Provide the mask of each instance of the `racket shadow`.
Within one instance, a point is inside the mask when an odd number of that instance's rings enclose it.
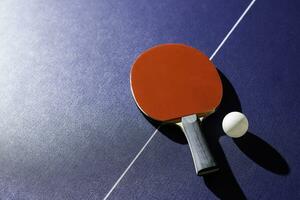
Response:
[[[188,144],[187,141],[187,140],[181,128],[177,125],[173,123],[164,123],[164,124],[159,121],[154,120],[150,118],[141,111],[140,111],[150,124],[151,123],[157,130],[159,127],[159,131],[168,138],[177,143],[182,144]]]
[[[234,110],[237,111],[241,111],[241,106],[237,95],[234,89],[230,83],[224,75],[219,71],[223,86],[223,96],[222,101],[219,107],[215,113],[209,117],[204,120],[201,125],[203,132],[206,136],[207,141],[210,148],[220,168],[220,170],[214,173],[208,174],[203,177],[206,185],[218,198],[223,199],[246,199],[245,195],[240,187],[233,174],[225,157],[225,155],[219,143],[219,139],[223,134],[221,123],[224,116],[229,112]],[[145,115],[144,115],[147,120],[154,126],[157,128],[159,127],[160,132],[171,140],[180,144],[188,144],[185,136],[180,127],[175,124],[161,124],[160,122],[153,120]]]
[[[222,128],[222,121],[226,114],[233,111],[237,111],[242,112],[241,105],[238,96],[229,80],[225,76],[222,72],[218,70],[220,76],[222,81],[223,89],[223,95],[221,103],[215,113],[202,121],[202,127],[203,133],[206,133],[206,138],[212,152],[220,168],[220,170],[215,173],[208,174],[204,176],[204,180],[206,185],[218,198],[223,199],[247,199],[244,193],[239,184],[234,176],[227,160],[224,152],[219,142],[220,137],[224,135]]]
[[[204,120],[202,124],[202,129],[204,133],[210,133],[206,134],[207,140],[212,152],[216,159],[220,167],[220,171],[208,175],[204,177],[205,183],[212,192],[221,199],[247,199],[234,176],[226,158],[223,150],[219,142],[220,137],[224,135],[222,128],[222,121],[226,114],[233,111],[243,112],[241,106],[238,96],[230,82],[221,71],[218,71],[222,80],[223,88],[223,96],[222,101],[217,111],[212,115]],[[283,157],[269,144],[253,134],[249,132],[242,137],[237,139],[233,139],[234,142],[240,150],[254,162],[267,170],[280,175],[284,175],[289,173],[289,168],[287,163]]]
[[[226,159],[225,154],[219,142],[220,137],[224,135],[222,128],[222,121],[226,114],[233,111],[237,111],[242,112],[241,104],[234,88],[230,82],[220,70],[218,70],[223,86],[223,98],[216,112],[204,120],[201,124],[202,131],[205,135],[209,146],[220,168],[220,171],[203,176],[206,185],[219,199],[247,199],[245,195],[234,176],[227,160]],[[288,164],[282,156],[270,145],[252,133],[248,132],[245,136],[237,139],[233,139],[234,142],[241,151],[250,159],[265,169],[279,175],[285,175],[290,172]],[[173,141],[180,144],[187,144],[187,141],[180,127],[175,124],[163,124],[144,115],[147,120],[155,127],[159,129],[161,133]]]

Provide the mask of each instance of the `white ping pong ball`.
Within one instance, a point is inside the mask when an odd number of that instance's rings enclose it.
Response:
[[[247,131],[249,126],[248,121],[245,115],[239,112],[234,111],[236,112],[231,112],[227,114],[224,118],[222,123],[222,127],[224,131],[227,135],[231,137],[236,138],[243,136]]]

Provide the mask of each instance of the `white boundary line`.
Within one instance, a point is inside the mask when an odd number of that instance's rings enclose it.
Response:
[[[141,149],[136,155],[125,170],[118,179],[103,199],[103,200],[107,200],[107,199],[126,174],[131,167],[141,154],[153,138],[156,134],[158,131],[160,127],[158,127],[153,133]],[[231,29],[222,41],[217,48],[209,58],[211,61],[221,48],[232,33],[238,25],[242,20],[246,14],[255,2],[257,0],[252,0],[251,2],[240,17],[239,18]]]

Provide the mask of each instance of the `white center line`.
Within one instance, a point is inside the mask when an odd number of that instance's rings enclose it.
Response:
[[[227,34],[225,37],[214,52],[210,57],[210,60],[212,60],[217,53],[221,48],[232,33],[238,25],[242,20],[246,14],[250,9],[252,7],[256,0],[252,0],[250,4],[248,6],[243,13],[236,22],[231,29]]]
[[[158,127],[153,133],[141,149],[136,155],[125,170],[118,179],[103,199],[103,200],[107,200],[107,199],[126,174],[131,167],[141,154],[153,138],[156,134],[158,131],[160,127]],[[217,48],[209,58],[211,61],[221,48],[232,33],[238,25],[242,20],[246,14],[250,9],[255,2],[257,0],[252,0],[251,2],[239,18],[230,30],[222,41]]]
[[[112,187],[108,193],[106,195],[103,200],[106,200],[112,192],[122,179],[133,164],[141,154],[146,147],[152,139],[155,136],[159,129],[159,126],[153,133],[141,149],[134,158],[122,174]]]

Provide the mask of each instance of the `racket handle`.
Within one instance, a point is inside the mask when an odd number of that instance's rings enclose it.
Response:
[[[200,129],[198,120],[197,115],[189,115],[191,116],[182,117],[182,120],[183,130],[189,144],[189,145],[193,160],[197,175],[201,176],[202,175],[212,172],[217,171],[218,169],[215,161],[211,154],[206,141]]]

